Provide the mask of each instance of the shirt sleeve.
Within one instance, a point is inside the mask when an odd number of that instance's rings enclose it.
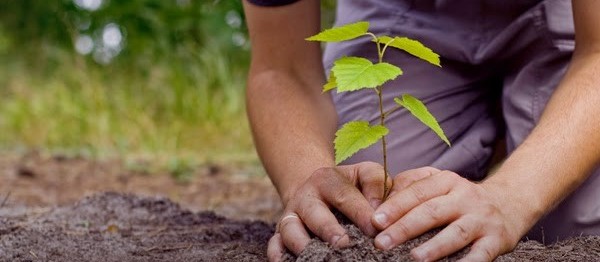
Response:
[[[300,0],[247,0],[251,3],[260,6],[280,6],[287,5],[298,1]]]

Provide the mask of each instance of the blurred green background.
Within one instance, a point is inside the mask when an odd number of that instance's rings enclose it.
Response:
[[[1,0],[0,6],[0,150],[11,151],[38,149],[51,152],[85,154],[92,157],[111,156],[140,156],[153,159],[192,158],[199,162],[212,161],[257,162],[245,114],[244,89],[249,58],[249,44],[240,0],[134,0],[122,1],[100,0],[63,0],[49,1],[27,0]],[[326,23],[331,23],[334,1],[324,1]]]

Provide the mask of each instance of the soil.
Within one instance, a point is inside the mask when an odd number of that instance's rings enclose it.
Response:
[[[284,261],[383,261],[412,261],[410,254],[410,250],[425,242],[434,236],[437,231],[429,232],[400,246],[388,251],[377,250],[372,243],[372,239],[363,235],[357,227],[353,225],[345,225],[347,231],[352,241],[351,246],[343,249],[333,249],[327,244],[314,237],[305,250],[297,257],[289,253],[285,255]],[[531,241],[521,242],[512,252],[498,257],[495,261],[499,262],[530,261],[600,261],[600,237],[596,236],[589,236],[574,238],[548,246],[543,245],[536,241]],[[446,262],[453,261],[457,261],[469,252],[467,247],[465,249],[441,260]]]
[[[182,184],[167,174],[141,174],[128,168],[119,160],[90,161],[83,158],[68,158],[35,154],[21,156],[0,155],[0,261],[266,261],[266,243],[274,231],[274,222],[280,214],[281,208],[276,194],[266,176],[253,173],[254,167],[249,169],[214,166],[199,167],[191,181]],[[431,238],[432,232],[387,252],[375,250],[370,239],[363,236],[355,226],[346,225],[354,244],[345,249],[332,249],[317,239],[313,239],[305,251],[297,257],[287,253],[286,261],[410,261],[409,249]],[[577,237],[548,247],[532,241],[523,242],[511,253],[499,257],[497,261],[600,261],[600,237]],[[453,261],[461,257],[467,250],[461,252],[443,261]]]
[[[85,196],[89,196],[95,193],[108,191],[128,193],[133,193],[140,196],[159,196],[168,198],[193,212],[208,210],[229,218],[242,219],[258,219],[273,223],[280,216],[281,206],[278,196],[271,183],[258,164],[239,167],[231,165],[207,164],[194,166],[189,180],[184,182],[178,180],[166,170],[160,170],[143,160],[129,162],[117,159],[91,160],[80,156],[49,155],[35,151],[21,155],[0,153],[0,216],[9,214],[9,210],[12,215],[30,211],[39,212],[55,206],[72,204]]]
[[[0,219],[0,258],[10,261],[219,261],[263,261],[266,256],[266,244],[273,232],[273,225],[259,221],[241,221],[229,220],[210,212],[193,213],[164,198],[143,198],[133,195],[117,193],[103,193],[91,197],[87,197],[77,203],[32,216],[8,219]]]

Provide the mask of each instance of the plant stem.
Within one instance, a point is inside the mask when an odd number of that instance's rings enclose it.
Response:
[[[387,199],[390,190],[388,187],[387,182],[389,175],[388,176],[387,159],[387,147],[385,137],[384,135],[381,140],[382,140],[383,163],[384,175],[384,189],[382,201],[383,200]],[[395,108],[387,112],[384,112],[383,107],[383,97],[382,93],[383,89],[383,85],[375,89],[378,96],[380,116],[380,124],[385,127],[385,119],[387,114],[395,110]],[[380,41],[373,33],[367,33],[373,37],[376,43],[378,53],[378,57],[379,63],[383,63],[383,56],[386,50],[389,45],[393,40],[389,42],[384,46],[382,50]]]
[[[388,178],[387,159],[387,152],[385,136],[383,136],[382,139],[383,164],[384,174],[384,191],[382,200],[388,199],[387,198],[389,194],[389,189],[387,183]],[[385,126],[385,118],[386,116],[383,110],[383,98],[382,91],[381,89],[377,92],[379,100],[380,122],[382,126]]]
[[[399,105],[396,105],[395,107],[385,112],[384,111],[384,116],[386,117],[390,114],[399,109],[403,107]]]

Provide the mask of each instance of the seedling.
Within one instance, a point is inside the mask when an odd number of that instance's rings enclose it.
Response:
[[[388,47],[394,47],[441,68],[439,55],[418,41],[404,37],[377,36],[369,31],[369,23],[362,21],[328,29],[306,39],[307,41],[338,42],[345,41],[364,36],[370,36],[377,48],[378,60],[375,64],[367,59],[360,57],[343,57],[336,60],[329,75],[327,83],[323,87],[323,93],[336,88],[338,93],[372,88],[379,102],[379,112],[380,124],[372,125],[366,121],[352,121],[347,123],[338,130],[334,142],[336,164],[340,163],[357,152],[374,144],[381,140],[384,172],[384,195],[382,199],[386,199],[390,189],[385,182],[388,178],[386,136],[389,131],[385,124],[386,117],[393,112],[403,107],[434,132],[450,147],[450,143],[436,119],[429,111],[422,101],[413,96],[406,94],[394,98],[396,106],[385,111],[383,103],[383,85],[387,82],[395,79],[403,73],[399,67],[382,61]]]

